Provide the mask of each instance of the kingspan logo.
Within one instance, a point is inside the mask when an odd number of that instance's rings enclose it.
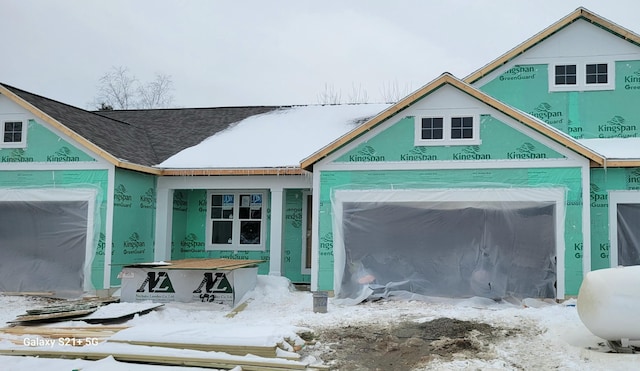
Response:
[[[330,232],[321,237],[320,242],[320,249],[319,255],[322,256],[333,256],[333,237],[332,232]]]
[[[503,73],[499,78],[500,81],[526,80],[530,80],[535,78],[536,70],[535,66],[524,66],[516,65]]]
[[[630,189],[637,189],[640,185],[640,168],[636,168],[634,169],[628,170],[627,177],[627,188]]]
[[[154,293],[175,293],[172,283],[167,272],[158,272],[152,271],[147,273],[147,276],[141,285],[135,292],[141,293],[145,292]],[[146,290],[148,287],[148,291]]]
[[[140,208],[152,209],[155,208],[155,190],[152,188],[148,188],[148,189],[144,194],[140,196]]]
[[[581,126],[576,125],[575,126],[573,121],[572,120],[568,120],[568,125],[567,130],[568,128],[568,133],[575,139],[580,139],[584,138],[583,129]]]
[[[453,160],[486,160],[491,159],[491,154],[484,154],[480,153],[480,146],[468,146],[460,152],[453,154]]]
[[[132,196],[128,194],[126,187],[122,184],[119,184],[114,190],[114,199],[115,201],[114,205],[117,206],[121,207],[130,208],[132,205]]]
[[[631,125],[627,123],[624,117],[617,115],[612,118],[613,119],[608,120],[606,124],[599,125],[598,128],[600,138],[610,138],[621,137],[619,138],[636,137],[637,135],[637,129],[636,125]]]
[[[507,159],[542,159],[546,158],[546,154],[538,152],[533,144],[529,142],[526,142],[521,145],[514,151],[507,153]]]
[[[101,232],[100,234],[99,232],[99,238],[97,247],[96,251],[96,255],[99,256],[104,256],[105,252],[106,242],[106,238],[105,234]]]
[[[123,252],[125,255],[132,254],[143,254],[145,251],[144,246],[145,248],[145,241],[140,241],[140,237],[138,233],[135,232],[130,235],[129,239],[123,242],[124,247]]]
[[[531,112],[529,114],[541,120],[542,120],[551,125],[557,125],[562,124],[564,119],[562,111],[555,111],[550,104],[546,102],[542,102]]]
[[[437,160],[437,155],[428,153],[428,149],[425,147],[415,147],[406,154],[400,154],[400,161],[430,161]]]
[[[176,191],[175,193],[174,191],[173,205],[173,209],[176,211],[187,211],[187,202],[185,198],[185,195],[183,191]]]
[[[597,184],[590,183],[590,191],[591,207],[604,207],[608,206],[608,197],[607,193],[603,192]]]
[[[300,228],[302,225],[302,209],[300,208],[288,208],[286,211],[286,219],[289,220],[294,228]]]
[[[13,149],[10,154],[11,155],[0,157],[0,162],[34,162],[34,161],[33,157],[31,157],[25,156],[25,151],[22,149]]]
[[[67,146],[63,146],[54,153],[54,155],[48,155],[46,159],[47,162],[76,162],[80,161],[80,157],[76,156],[72,156],[71,150]]]
[[[204,242],[199,240],[198,236],[194,233],[189,233],[180,243],[181,248],[180,249],[181,252],[198,252],[202,251],[205,244]]]
[[[625,87],[626,90],[639,90],[640,88],[640,68],[632,73],[624,77]]]
[[[376,155],[376,150],[371,146],[365,146],[356,153],[349,156],[349,161],[354,162],[375,162],[384,161],[385,157],[380,155]]]

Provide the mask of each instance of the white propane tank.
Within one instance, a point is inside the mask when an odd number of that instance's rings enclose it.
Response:
[[[577,300],[577,311],[581,320],[590,332],[599,337],[609,341],[632,340],[640,340],[640,265],[596,270],[587,273],[580,288]]]

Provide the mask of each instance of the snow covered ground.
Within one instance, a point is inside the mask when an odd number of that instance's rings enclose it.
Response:
[[[435,359],[416,369],[425,370],[532,370],[552,369],[565,370],[624,370],[637,369],[640,364],[640,354],[622,354],[608,353],[608,347],[600,345],[603,341],[590,333],[578,317],[574,299],[560,304],[551,304],[533,300],[522,303],[497,303],[477,298],[457,301],[447,300],[436,302],[381,300],[352,306],[338,306],[329,298],[327,313],[313,313],[313,295],[306,291],[295,291],[286,279],[278,277],[259,276],[256,288],[248,294],[249,301],[246,308],[231,318],[228,307],[197,303],[170,303],[145,315],[137,316],[126,323],[134,329],[163,328],[169,335],[173,329],[189,326],[193,336],[203,342],[210,341],[217,336],[211,329],[221,326],[239,335],[251,333],[255,326],[269,326],[280,329],[284,335],[299,328],[319,329],[334,327],[344,327],[370,323],[390,323],[404,321],[428,321],[442,317],[484,323],[497,327],[521,330],[514,335],[497,341],[481,354],[462,353],[449,359]],[[1,370],[113,370],[192,370],[196,368],[130,364],[119,362],[110,357],[96,361],[50,359],[31,357],[2,356],[0,360]],[[13,320],[27,309],[39,306],[40,302],[24,297],[0,296],[0,321],[5,322]],[[333,360],[323,358],[329,345],[321,342],[304,349],[305,361],[321,358],[323,364],[331,366]],[[56,322],[56,326],[87,326],[81,321]],[[0,344],[0,348],[21,347],[4,339]],[[83,348],[90,350],[101,345],[88,345]],[[177,353],[189,351],[177,349]],[[166,342],[172,337],[167,335]],[[128,345],[118,344],[122,348]]]

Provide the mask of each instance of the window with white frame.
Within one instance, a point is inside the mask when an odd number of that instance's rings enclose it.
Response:
[[[2,117],[0,120],[1,124],[0,128],[2,136],[2,142],[0,142],[0,148],[19,148],[26,147],[26,142],[27,120],[17,117]]]
[[[479,115],[473,114],[443,114],[424,116],[417,116],[415,119],[415,145],[419,146],[442,145],[475,145],[480,144],[479,131]]]
[[[207,225],[206,230],[208,250],[265,250],[265,245],[266,212],[265,203],[266,192],[258,191],[210,191],[206,194],[208,198]]]
[[[597,90],[613,90],[615,87],[615,78],[614,74],[615,70],[615,66],[614,62],[602,62],[583,61],[572,63],[564,63],[550,64],[549,73],[549,91],[574,91]]]

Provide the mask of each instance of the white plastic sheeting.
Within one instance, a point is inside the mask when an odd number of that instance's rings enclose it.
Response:
[[[0,292],[52,292],[59,296],[79,296],[83,292],[91,261],[93,240],[95,200],[97,192],[91,189],[4,189],[0,194]]]
[[[623,266],[640,265],[640,227],[640,204],[622,203],[617,203],[617,238],[618,264]]]
[[[358,302],[372,295],[400,294],[406,292],[427,296],[460,297],[480,296],[495,299],[510,297],[524,298],[528,297],[555,298],[563,280],[564,222],[564,188],[546,188],[542,189],[485,189],[387,190],[336,191],[332,200],[334,220],[335,291],[337,298],[350,302]]]

